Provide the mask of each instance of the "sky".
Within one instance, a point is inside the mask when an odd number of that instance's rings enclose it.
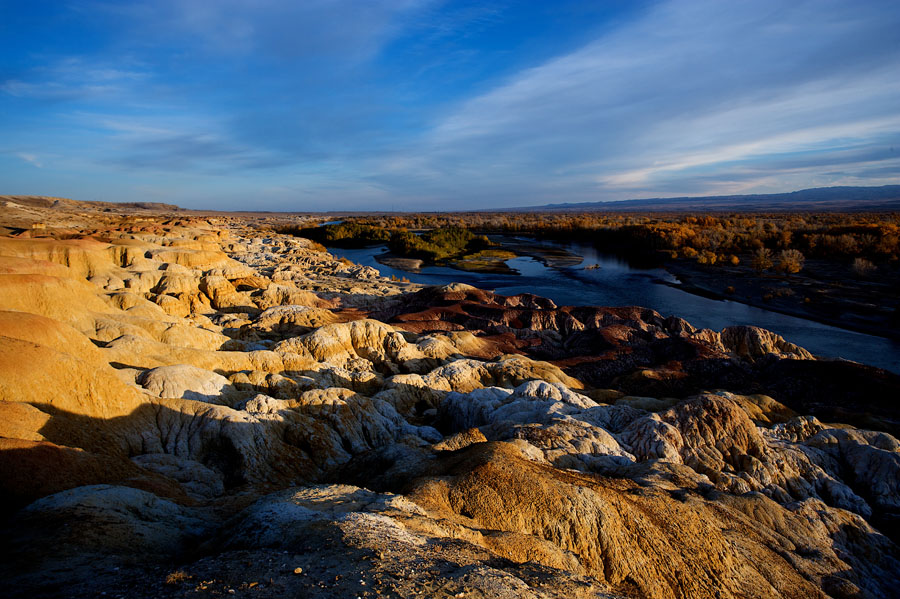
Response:
[[[49,195],[81,200],[166,202],[197,209],[305,211],[350,210],[460,210],[670,196],[784,192],[816,186],[900,184],[900,1],[754,0],[600,1],[280,0],[0,1],[0,194]]]

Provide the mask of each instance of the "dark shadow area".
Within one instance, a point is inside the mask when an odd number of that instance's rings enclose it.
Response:
[[[707,390],[725,389],[738,394],[767,394],[801,414],[811,414],[826,422],[841,422],[900,435],[900,376],[882,369],[846,361],[822,361],[781,359],[773,355],[741,359],[734,358],[705,339],[687,336],[692,329],[682,319],[662,317],[650,309],[635,307],[558,307],[544,298],[532,295],[502,296],[478,289],[449,290],[433,287],[405,296],[372,313],[371,317],[420,333],[464,330],[476,333],[480,339],[495,347],[496,355],[506,352],[522,353],[534,359],[550,361],[590,387],[618,389],[630,395],[683,397]]]
[[[38,431],[47,441],[29,441],[5,439],[0,454],[0,504],[6,517],[13,517],[14,511],[41,497],[75,487],[94,484],[117,484],[142,489],[186,505],[198,504],[177,480],[138,466],[130,458],[139,455],[163,453],[174,455],[202,464],[223,478],[226,494],[256,489],[264,492],[315,479],[318,471],[304,451],[287,443],[288,435],[281,437],[258,424],[238,422],[215,415],[216,406],[190,402],[190,407],[181,412],[157,403],[144,403],[127,416],[105,419],[76,414],[45,404],[34,405],[52,418]],[[263,455],[247,455],[242,449],[251,449]]]
[[[54,547],[39,545],[66,523],[58,520],[37,521],[35,529],[20,528],[16,510],[41,497],[84,485],[109,484],[135,488],[190,508],[214,506],[218,515],[232,514],[262,493],[319,480],[355,484],[379,491],[406,493],[430,477],[461,477],[505,452],[495,443],[440,453],[426,446],[392,445],[359,454],[349,462],[325,474],[315,458],[326,442],[324,428],[307,432],[290,425],[275,427],[214,417],[215,407],[191,402],[181,411],[156,403],[146,403],[127,416],[108,419],[88,417],[44,405],[35,406],[51,417],[39,431],[47,442],[25,441],[3,445],[0,454],[0,501],[6,515],[0,549],[6,563],[21,568],[40,568],[41,552],[52,554]],[[642,308],[558,308],[533,295],[502,297],[478,290],[439,291],[431,289],[394,302],[392,321],[399,324],[425,322],[439,330],[478,330],[486,353],[510,348],[536,359],[549,360],[594,388],[617,388],[629,394],[659,397],[684,397],[703,390],[723,388],[736,393],[766,393],[802,414],[813,414],[825,421],[847,422],[865,428],[896,433],[900,419],[900,376],[854,363],[779,359],[772,355],[752,361],[733,358],[704,340],[680,335],[683,324]],[[188,457],[221,477],[224,493],[202,499],[190,491],[184,479],[139,466],[130,457],[158,453]],[[436,404],[415,396],[438,391],[397,383],[400,393],[413,399],[409,423],[439,427],[446,435],[455,432],[442,422]],[[195,539],[176,551],[145,557],[149,563],[163,564],[215,554],[216,548],[206,546],[200,554]],[[481,384],[514,387],[531,379],[527,370],[499,374]],[[552,479],[596,481],[604,477],[539,466]],[[871,521],[896,540],[896,513],[877,512]],[[667,496],[680,504],[691,501],[691,492],[708,500],[714,494],[708,489],[676,490]],[[872,546],[896,553],[896,547],[873,537]],[[355,381],[338,375],[335,382],[353,388]],[[652,488],[635,481],[628,493]],[[349,439],[339,439],[347,454],[353,453]],[[852,538],[854,545],[867,546],[868,538]],[[32,539],[33,545],[22,551],[22,539]],[[385,363],[380,368],[382,375],[394,374]],[[834,584],[839,591],[844,580],[836,576]],[[849,537],[859,533],[854,529],[839,533]],[[63,593],[64,585],[48,594]],[[142,552],[137,538],[134,552]],[[475,515],[461,508],[460,515]],[[614,483],[625,485],[624,476]]]
[[[263,494],[316,480],[321,472],[302,447],[290,444],[291,434],[280,438],[276,431],[211,416],[213,412],[194,402],[184,412],[154,403],[143,404],[127,416],[105,419],[74,414],[43,403],[34,405],[51,418],[39,431],[45,442],[0,438],[0,572],[5,584],[14,584],[15,593],[3,596],[39,597],[97,596],[98,579],[121,585],[131,571],[136,576],[161,576],[181,561],[199,559],[201,546],[211,533],[197,533],[236,512]],[[137,490],[174,503],[178,508],[147,508],[149,499],[131,503],[97,503],[88,495],[83,506],[25,512],[20,509],[41,498],[91,485],[113,485]],[[130,459],[139,455],[177,454],[210,470],[224,482],[224,493],[200,497],[188,472],[171,473],[140,466]],[[186,511],[186,517],[172,521],[153,519],[177,509]],[[169,529],[175,540],[169,545],[156,546],[154,539]],[[184,529],[186,519],[201,523]],[[95,564],[105,563],[101,572],[94,572]],[[204,471],[197,473],[197,480],[210,476]],[[91,592],[77,590],[82,587],[92,588]]]

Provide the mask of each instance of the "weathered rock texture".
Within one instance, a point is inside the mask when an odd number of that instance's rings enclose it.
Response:
[[[312,242],[273,233],[267,217],[201,217],[166,213],[164,208],[137,205],[107,212],[73,201],[16,198],[0,241],[0,489],[4,506],[2,575],[10,596],[85,597],[309,596],[556,597],[891,597],[900,586],[900,444],[897,440],[899,377],[858,364],[823,362],[775,334],[753,327],[703,330],[643,308],[562,307],[532,295],[504,297],[463,285],[428,288],[381,279],[375,270],[335,259]]]

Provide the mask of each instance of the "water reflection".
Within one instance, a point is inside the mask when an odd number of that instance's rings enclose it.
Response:
[[[696,326],[717,330],[734,325],[756,325],[773,331],[820,356],[839,357],[873,365],[900,373],[900,342],[855,332],[726,300],[714,300],[689,293],[668,285],[678,281],[664,269],[641,269],[630,266],[621,259],[599,253],[591,246],[580,244],[560,244],[522,239],[532,244],[565,249],[585,257],[582,264],[574,267],[550,267],[532,257],[520,257],[507,261],[508,265],[518,271],[519,275],[466,272],[446,267],[426,267],[419,273],[412,273],[378,263],[374,258],[385,251],[384,246],[355,249],[329,249],[333,254],[378,269],[383,276],[406,277],[413,282],[436,285],[452,282],[462,282],[505,295],[531,293],[550,298],[559,305],[642,306],[652,308],[665,316],[674,315],[685,319]],[[595,264],[599,267],[594,269],[584,269]]]

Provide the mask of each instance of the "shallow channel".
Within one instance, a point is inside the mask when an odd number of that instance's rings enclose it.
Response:
[[[590,245],[577,243],[565,244],[544,241],[520,240],[539,245],[567,250],[584,258],[578,266],[549,266],[533,257],[519,257],[506,262],[520,274],[474,273],[446,267],[424,267],[417,274],[379,263],[375,258],[386,251],[385,245],[353,249],[329,248],[332,254],[378,269],[383,276],[405,277],[413,282],[431,285],[461,282],[504,295],[531,293],[552,299],[557,305],[642,306],[655,310],[665,316],[673,315],[683,318],[695,326],[717,330],[734,325],[755,325],[772,331],[820,356],[843,358],[876,366],[900,373],[900,342],[844,329],[732,301],[707,298],[678,289],[676,277],[662,269],[642,269],[629,266],[624,260],[600,253]],[[585,265],[595,265],[599,268],[585,269]]]

